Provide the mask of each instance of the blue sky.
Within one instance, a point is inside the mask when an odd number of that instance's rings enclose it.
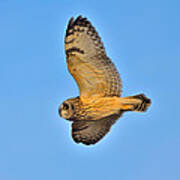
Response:
[[[179,2],[174,0],[153,0],[149,1],[137,0],[117,1],[113,0],[109,1],[80,1],[64,0],[44,1],[0,0],[0,81],[1,85],[0,92],[0,179],[5,180],[70,180],[74,179],[83,180],[101,179],[106,180],[118,179],[125,180],[160,180],[180,180],[180,124],[179,107],[180,75],[179,71],[180,63],[180,20]],[[58,106],[67,98],[79,95],[77,86],[67,70],[65,61],[64,44],[65,29],[69,18],[80,14],[89,18],[98,31],[105,45],[108,56],[111,57],[120,72],[123,84],[123,96],[134,95],[142,92],[152,99],[152,105],[147,113],[126,113],[114,126],[109,134],[97,145],[89,147],[75,144],[70,136],[70,123],[59,117],[58,112]]]

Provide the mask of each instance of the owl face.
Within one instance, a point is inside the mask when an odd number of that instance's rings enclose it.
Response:
[[[75,112],[74,105],[73,106],[72,102],[68,101],[65,101],[60,105],[59,110],[59,115],[65,119],[70,120],[73,116]]]

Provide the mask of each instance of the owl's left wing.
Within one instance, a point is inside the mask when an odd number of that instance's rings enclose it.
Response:
[[[68,68],[71,74],[77,82],[80,92],[80,98],[90,98],[93,96],[120,96],[121,92],[121,83],[119,74],[111,60],[107,56],[101,39],[95,29],[89,21],[85,18],[79,17],[75,21],[72,17],[70,20],[66,31],[65,42],[65,46],[67,62]]]
[[[110,116],[100,120],[95,121],[91,120],[86,120],[74,121],[72,124],[72,137],[76,143],[82,143],[86,145],[89,145],[94,144],[101,140],[110,130],[111,127],[120,116],[118,115],[112,115]]]

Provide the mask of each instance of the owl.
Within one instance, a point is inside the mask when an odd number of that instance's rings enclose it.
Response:
[[[122,88],[120,76],[115,66],[111,60],[107,55],[103,44],[99,35],[89,20],[84,17],[80,16],[75,19],[72,17],[69,21],[66,32],[65,39],[65,45],[66,59],[68,70],[75,80],[79,88],[80,95],[78,97],[67,99],[60,105],[59,110],[60,116],[72,122],[72,138],[77,143],[82,143],[86,145],[94,144],[101,140],[110,130],[112,126],[122,115],[124,113],[128,111],[145,112],[151,103],[151,100],[143,94],[125,97],[121,97]]]

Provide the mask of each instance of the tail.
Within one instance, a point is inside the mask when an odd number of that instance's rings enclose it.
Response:
[[[151,100],[148,98],[143,94],[140,94],[138,95],[125,97],[121,98],[122,103],[121,110],[125,111],[129,111],[144,112],[147,110],[151,103]]]

